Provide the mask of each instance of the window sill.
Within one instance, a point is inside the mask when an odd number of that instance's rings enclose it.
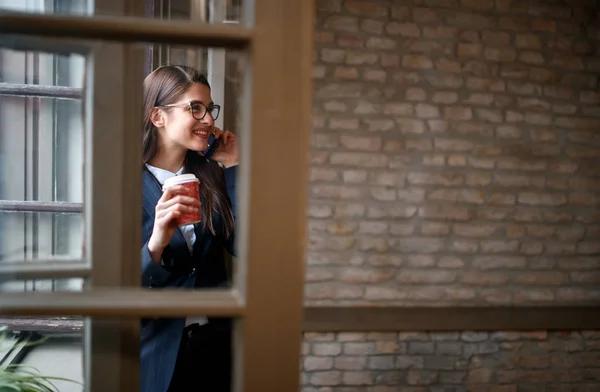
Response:
[[[74,333],[79,334],[83,332],[83,319],[78,317],[42,317],[20,316],[5,318],[0,317],[0,326],[6,326],[9,331],[30,332],[36,332],[44,334],[51,334],[55,333],[59,334],[68,333]]]

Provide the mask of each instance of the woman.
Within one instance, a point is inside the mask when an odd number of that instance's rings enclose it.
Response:
[[[148,75],[144,82],[144,108],[145,112],[143,150],[143,212],[142,285],[151,288],[182,288],[186,289],[227,286],[227,276],[224,249],[234,255],[235,207],[235,172],[238,161],[237,137],[231,133],[218,130],[213,124],[221,109],[212,101],[209,83],[204,76],[192,68],[183,66],[163,66]],[[231,346],[231,324],[229,320],[198,317],[174,319],[154,319],[142,321],[141,377],[141,392],[212,391],[230,391]],[[162,185],[166,179],[182,173],[194,173],[200,182],[200,201],[184,196],[176,196],[177,186],[161,192]],[[177,218],[184,212],[201,211],[202,223],[177,227]],[[222,141],[210,160],[200,153],[207,149],[209,137],[213,134]]]

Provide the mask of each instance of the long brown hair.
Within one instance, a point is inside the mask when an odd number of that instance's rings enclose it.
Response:
[[[211,88],[205,76],[193,68],[186,66],[174,66],[170,65],[159,67],[144,79],[144,90],[143,163],[150,163],[158,151],[158,132],[151,119],[153,109],[158,106],[173,104],[195,83],[200,83]],[[196,151],[188,150],[185,160],[185,170],[196,175],[200,181],[200,195],[202,202],[201,208],[203,218],[202,222],[204,230],[208,228],[212,234],[216,235],[213,219],[213,212],[217,212],[221,217],[225,236],[229,237],[234,231],[234,220],[230,201],[227,194],[223,171],[216,164],[212,164],[205,158],[200,155]]]

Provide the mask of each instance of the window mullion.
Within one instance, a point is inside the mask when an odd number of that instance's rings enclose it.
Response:
[[[87,119],[85,146],[86,150],[85,193],[86,248],[92,264],[92,277],[89,286],[108,286],[119,287],[139,285],[140,273],[139,257],[141,209],[127,209],[126,206],[141,204],[141,150],[138,130],[142,121],[141,87],[143,79],[143,51],[130,45],[118,43],[105,43],[101,46],[95,47],[88,64],[86,85],[92,86],[92,91],[85,91]],[[139,320],[110,320],[94,318],[86,320],[86,390],[91,392],[139,390]],[[106,13],[108,9],[115,15],[127,15],[131,12],[143,12],[143,8],[132,11],[141,2],[133,0],[111,0],[102,2],[102,12]],[[110,373],[115,377],[101,377]]]

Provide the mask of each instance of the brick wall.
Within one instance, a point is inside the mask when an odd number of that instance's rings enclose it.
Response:
[[[465,392],[600,392],[600,333],[591,331],[575,332],[554,332],[536,331],[525,333],[507,332],[399,333],[379,333],[307,334],[304,345],[305,356],[303,361],[302,392]]]
[[[597,302],[600,298],[600,133],[600,29],[600,19],[595,0],[554,1],[502,0],[318,0],[314,60],[314,126],[311,162],[308,262],[306,301],[312,304],[489,304],[573,302]],[[306,391],[461,391],[451,385],[466,383],[482,386],[467,388],[474,391],[600,391],[600,349],[595,332],[551,333],[539,331],[530,333],[371,334],[307,335],[303,377]],[[322,387],[360,384],[382,387]]]

